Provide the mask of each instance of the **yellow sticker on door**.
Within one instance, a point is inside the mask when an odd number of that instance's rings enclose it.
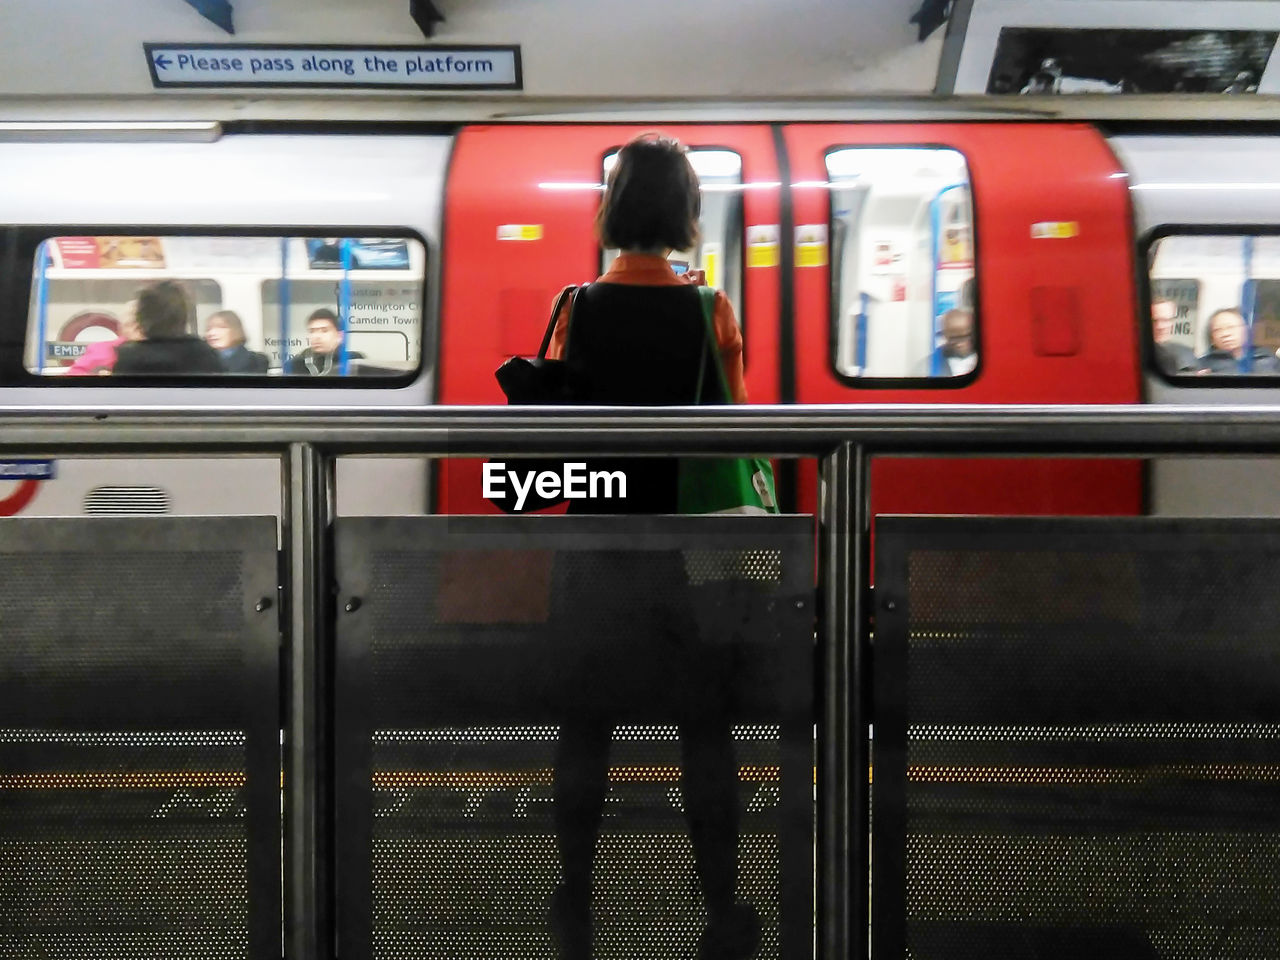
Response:
[[[778,267],[780,260],[779,226],[774,224],[748,226],[746,231],[747,249],[747,268],[761,268]]]
[[[820,267],[827,265],[827,224],[803,224],[795,227],[795,264],[797,268]]]
[[[497,227],[497,240],[502,241],[537,241],[543,238],[543,224],[502,224]]]
[[[702,247],[702,266],[705,276],[705,281],[708,286],[715,288],[720,288],[720,243],[707,242]]]
[[[1031,238],[1036,239],[1070,239],[1079,235],[1079,223],[1075,221],[1046,221],[1031,224]]]

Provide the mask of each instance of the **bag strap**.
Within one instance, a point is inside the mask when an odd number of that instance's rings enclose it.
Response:
[[[551,313],[537,356],[538,360],[544,359],[552,338],[556,323],[562,308],[567,300],[570,304],[569,309],[568,324],[571,324],[573,310],[580,287],[571,285],[565,288],[560,294],[554,304]],[[566,332],[566,354],[568,342],[567,331]]]
[[[700,311],[704,320],[701,339],[702,347],[700,354],[698,373],[693,401],[693,405],[700,405],[710,343],[713,338],[711,335],[712,331],[706,322],[707,316],[706,299],[700,294]]]
[[[713,315],[717,292],[715,288],[701,285],[698,289],[704,329],[703,346],[694,403],[700,405],[708,352],[714,342],[718,345],[714,355],[714,365],[720,382],[725,403],[730,404],[735,402],[730,390],[722,361],[719,355],[718,344],[715,338]]]

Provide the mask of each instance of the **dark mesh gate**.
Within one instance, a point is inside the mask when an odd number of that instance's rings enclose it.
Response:
[[[219,960],[279,957],[281,937],[280,779],[276,530],[274,518],[9,519],[0,523],[0,957],[13,960],[100,957],[140,960],[167,957]]]
[[[1053,519],[879,518],[877,522],[873,827],[873,952],[878,958],[1125,958],[1274,960],[1280,953],[1280,523],[1257,520]]]
[[[546,908],[559,874],[552,797],[557,740],[567,711],[612,725],[606,806],[595,859],[595,950],[601,960],[689,957],[705,920],[682,806],[680,726],[690,722],[689,703],[711,705],[701,685],[723,683],[737,768],[739,897],[753,902],[764,922],[763,958],[812,956],[813,815],[813,532],[810,518],[431,517],[393,520],[346,518],[338,520],[337,796],[339,944],[343,958],[462,960],[552,957]]]

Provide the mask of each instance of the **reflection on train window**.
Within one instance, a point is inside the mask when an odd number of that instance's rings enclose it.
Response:
[[[27,371],[49,377],[132,375],[257,375],[297,377],[330,376],[400,376],[417,369],[421,355],[426,250],[418,239],[402,237],[60,236],[44,240],[36,251],[24,359]]]
[[[1280,376],[1280,236],[1228,234],[1161,236],[1148,249],[1152,354],[1158,369],[1166,375],[1188,378],[1210,376]]]
[[[742,328],[745,343],[747,323],[741,304],[743,215],[742,192],[742,160],[739,154],[729,150],[690,148],[687,154],[699,180],[702,194],[698,246],[691,250],[670,252],[669,257],[678,273],[688,269],[704,271],[706,284],[724,291],[733,306]],[[602,273],[618,254],[617,249],[605,249],[602,254]],[[616,150],[604,157],[603,170],[605,179],[616,162]]]
[[[826,155],[831,207],[831,277],[836,371],[845,378],[934,378],[951,383],[975,371],[979,359],[974,292],[974,231],[969,177],[963,155],[952,149],[926,147],[837,148]]]

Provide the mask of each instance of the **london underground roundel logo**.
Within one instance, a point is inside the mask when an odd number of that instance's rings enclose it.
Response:
[[[55,460],[14,460],[0,462],[0,517],[13,516],[20,512],[35,498],[41,482],[55,478]]]
[[[35,497],[39,488],[40,480],[32,479],[13,481],[0,480],[0,517],[15,515],[25,508]]]

